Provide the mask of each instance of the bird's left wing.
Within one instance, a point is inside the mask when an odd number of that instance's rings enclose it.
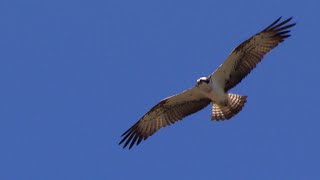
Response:
[[[124,144],[123,148],[130,144],[129,149],[136,143],[137,146],[142,140],[145,140],[161,128],[174,123],[179,120],[202,109],[208,105],[212,101],[198,93],[196,88],[194,87],[181,93],[167,98],[163,100],[156,105],[150,110],[136,123],[124,133],[122,135],[123,139],[121,140],[119,144],[125,143]]]
[[[290,18],[281,22],[280,21],[281,18],[279,18],[266,28],[242,43],[234,49],[224,63],[220,65],[218,69],[212,74],[211,73],[211,78],[215,78],[224,89],[226,92],[238,84],[244,78],[249,74],[262,59],[264,55],[274,48],[280,43],[290,36],[289,34],[290,30],[288,29],[295,25],[295,23],[289,24],[287,23],[293,18]]]

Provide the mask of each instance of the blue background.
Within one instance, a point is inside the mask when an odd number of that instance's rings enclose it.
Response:
[[[103,1],[65,0],[48,1],[44,0],[0,0],[0,180],[23,179],[41,180],[84,179],[149,179],[212,179],[311,180],[320,179],[319,110],[320,91],[319,60],[320,4],[317,0],[293,1],[281,1],[277,0],[261,1],[252,0],[242,1],[173,1],[169,0],[151,1],[107,0]],[[233,48],[274,21],[278,16],[293,17],[297,25],[292,30],[292,36],[265,57],[262,63],[239,85],[230,92],[248,95],[248,101],[244,109],[230,121],[210,122],[210,107],[162,130],[129,151],[118,146],[120,135],[161,99],[180,92],[193,86],[197,78],[210,74],[221,64]]]

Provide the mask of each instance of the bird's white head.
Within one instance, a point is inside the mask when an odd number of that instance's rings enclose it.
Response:
[[[197,85],[204,84],[202,83],[208,84],[210,82],[210,78],[208,77],[202,77],[197,80]]]

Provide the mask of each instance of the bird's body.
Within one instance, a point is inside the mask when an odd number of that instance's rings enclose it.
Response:
[[[226,103],[227,97],[226,93],[223,88],[223,87],[219,82],[217,79],[213,78],[210,79],[206,77],[203,77],[198,80],[199,82],[205,80],[205,79],[209,79],[209,83],[198,83],[198,85],[196,85],[196,90],[200,92],[198,93],[201,94],[209,99],[213,102],[221,105]]]
[[[139,144],[143,140],[145,140],[160,129],[202,109],[212,103],[212,110],[211,119],[216,121],[229,119],[240,112],[247,100],[247,96],[243,96],[227,92],[239,83],[251,72],[262,59],[264,55],[274,48],[280,43],[290,36],[288,29],[296,24],[287,24],[292,18],[279,22],[281,18],[279,18],[265,29],[245,41],[235,48],[227,58],[210,76],[199,78],[195,86],[176,95],[164,99],[152,108],[136,123],[122,135],[123,138],[119,144],[125,142],[124,147],[130,144],[129,149],[135,144]]]

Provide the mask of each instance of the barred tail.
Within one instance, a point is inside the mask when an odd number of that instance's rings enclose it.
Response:
[[[219,121],[220,120],[230,119],[231,118],[242,110],[246,101],[247,96],[243,96],[229,93],[228,96],[228,100],[227,105],[219,105],[215,103],[213,103],[212,108],[212,114],[211,119]]]

